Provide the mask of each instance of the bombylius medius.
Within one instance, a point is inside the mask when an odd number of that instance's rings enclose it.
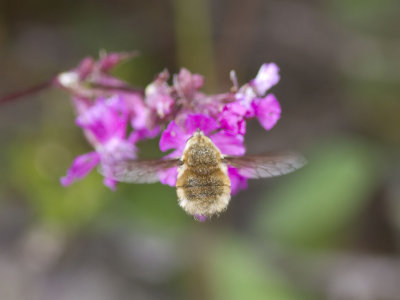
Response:
[[[179,205],[190,215],[208,217],[223,212],[228,206],[231,196],[231,184],[228,174],[227,166],[231,166],[237,169],[239,174],[248,178],[257,178],[272,177],[286,174],[296,170],[303,166],[306,162],[303,156],[292,152],[271,153],[262,155],[232,156],[223,155],[216,145],[201,131],[197,131],[187,140],[182,157],[173,159],[127,160],[118,161],[112,169],[111,177],[118,181],[132,183],[153,183],[159,181],[158,172],[177,166],[178,172],[176,185]]]

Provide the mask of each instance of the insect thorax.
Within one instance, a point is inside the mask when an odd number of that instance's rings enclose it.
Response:
[[[188,141],[184,151],[183,157],[183,161],[191,171],[195,172],[195,173],[204,175],[209,174],[213,172],[218,168],[222,158],[219,150],[212,142],[208,137],[202,136],[195,136]]]

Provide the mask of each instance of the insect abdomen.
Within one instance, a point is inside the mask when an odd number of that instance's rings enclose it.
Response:
[[[195,173],[188,169],[187,169],[178,177],[177,188],[177,192],[180,206],[187,212],[192,215],[199,214],[209,216],[221,212],[226,209],[230,199],[230,182],[228,177],[222,170],[218,169],[210,174],[204,176]]]

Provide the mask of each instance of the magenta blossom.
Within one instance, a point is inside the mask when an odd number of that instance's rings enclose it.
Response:
[[[234,132],[244,134],[245,132],[244,120],[257,117],[261,125],[267,130],[272,129],[280,117],[281,109],[279,103],[273,95],[269,94],[264,96],[268,89],[269,89],[279,81],[280,77],[278,73],[280,69],[273,63],[262,65],[256,77],[251,81],[238,89],[236,76],[234,72],[231,73],[231,78],[237,91],[235,94],[236,101],[231,103],[226,104],[220,116],[220,121],[223,127]]]
[[[177,74],[173,75],[172,83],[168,83],[170,76],[167,70],[163,71],[141,92],[131,87],[126,83],[110,75],[110,71],[115,65],[132,56],[132,53],[111,53],[102,55],[97,62],[92,58],[85,58],[77,68],[60,74],[56,79],[56,84],[73,93],[74,105],[78,116],[76,122],[78,126],[82,128],[87,139],[95,151],[76,157],[66,176],[61,179],[62,185],[67,185],[86,176],[94,167],[100,164],[105,176],[104,183],[111,188],[115,188],[115,183],[108,175],[117,160],[136,158],[136,142],[158,136],[162,128],[166,128],[162,133],[159,145],[162,151],[172,150],[165,158],[181,156],[187,140],[199,128],[211,139],[224,155],[242,156],[245,152],[244,139],[246,132],[246,122],[255,117],[266,130],[272,129],[280,117],[281,109],[279,103],[273,94],[267,94],[268,90],[280,81],[279,68],[273,63],[263,64],[255,78],[242,86],[238,86],[236,74],[232,71],[230,76],[234,86],[228,93],[206,94],[201,91],[205,81],[203,76],[195,74],[184,68]],[[228,172],[231,182],[232,195],[247,187],[247,179],[238,173],[235,168],[229,167]],[[177,177],[177,169],[173,168],[159,174],[161,183],[175,186]],[[204,218],[199,216],[199,221]]]
[[[261,96],[265,94],[267,90],[271,89],[270,88],[278,83],[280,79],[279,73],[279,69],[277,65],[273,63],[268,64],[264,63],[261,67],[256,77],[250,83],[250,87],[251,85],[254,89],[257,95]]]
[[[77,67],[68,71],[60,73],[54,80],[54,84],[68,91],[73,95],[77,97],[93,98],[114,96],[117,92],[129,91],[133,90],[127,83],[110,75],[111,69],[120,63],[137,55],[135,52],[108,53],[100,52],[100,57],[97,61],[90,57],[84,58]]]
[[[273,94],[269,94],[263,98],[256,98],[252,103],[255,115],[258,119],[262,126],[267,130],[272,129],[280,118],[281,110],[279,103]]]
[[[168,86],[167,81],[169,77],[169,74],[167,70],[165,70],[157,76],[153,83],[148,85],[145,90],[145,101],[147,105],[153,113],[156,118],[165,119],[172,111],[173,106],[175,102],[174,98],[171,95],[171,88]]]
[[[136,149],[135,145],[126,139],[126,130],[128,122],[126,105],[124,100],[119,96],[107,99],[101,98],[97,99],[95,103],[84,112],[76,118],[77,125],[83,129],[90,142],[96,151],[77,157],[68,171],[66,176],[61,179],[61,183],[65,186],[69,185],[75,181],[80,179],[87,175],[94,167],[101,163],[105,177],[104,183],[113,190],[115,187],[115,182],[106,173],[110,174],[113,163],[118,160],[130,158],[135,158]]]

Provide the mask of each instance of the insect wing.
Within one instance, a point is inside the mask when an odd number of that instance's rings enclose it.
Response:
[[[152,159],[150,160],[124,160],[118,161],[108,170],[100,169],[100,173],[117,181],[125,182],[130,183],[153,183],[159,181],[158,171],[166,170],[179,165],[180,161],[179,159],[170,159],[166,160],[156,159]]]
[[[239,157],[227,156],[223,159],[225,163],[237,169],[240,175],[249,178],[259,178],[279,176],[292,172],[300,168],[306,164],[306,159],[299,154],[291,152],[285,153],[271,153],[263,155],[252,155]]]

